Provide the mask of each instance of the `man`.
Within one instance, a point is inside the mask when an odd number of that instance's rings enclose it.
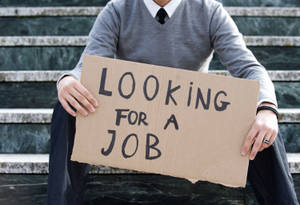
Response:
[[[86,165],[70,161],[74,138],[76,111],[87,117],[88,113],[101,108],[101,102],[97,102],[87,89],[79,82],[81,70],[82,58],[85,53],[92,55],[102,56],[158,65],[207,72],[213,51],[217,52],[221,61],[233,76],[260,81],[258,111],[255,121],[246,138],[244,144],[241,148],[241,154],[245,156],[250,152],[250,161],[248,176],[260,204],[298,204],[287,162],[282,138],[278,132],[277,111],[277,103],[273,85],[264,67],[258,63],[254,56],[246,47],[242,37],[233,21],[221,4],[213,0],[114,0],[109,3],[98,16],[89,36],[87,45],[76,67],[72,71],[62,75],[57,84],[59,103],[56,107],[53,116],[51,135],[50,169],[48,191],[48,204],[80,204],[82,189],[88,169]]]

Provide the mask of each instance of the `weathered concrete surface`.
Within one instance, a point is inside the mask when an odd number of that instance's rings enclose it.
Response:
[[[46,71],[0,71],[0,82],[56,82],[60,75],[61,75],[68,70],[62,71],[55,70],[51,71],[50,70]],[[283,81],[294,82],[300,82],[300,71],[298,70],[278,70],[276,71],[268,71],[268,73],[272,81],[276,81],[279,82]],[[210,70],[209,73],[212,74],[222,75],[226,76],[230,76],[229,72],[224,70]]]
[[[0,45],[3,46],[85,46],[87,42],[88,38],[87,36],[0,36]],[[296,36],[244,36],[245,43],[249,46],[300,46],[300,37]]]
[[[0,16],[6,17],[17,16],[94,16],[98,15],[101,11],[103,7],[97,7],[93,6],[81,7],[76,7],[18,7],[0,8]],[[272,7],[225,7],[225,8],[231,16],[260,16],[267,17],[265,16],[282,17],[300,17],[300,8],[296,8]]]

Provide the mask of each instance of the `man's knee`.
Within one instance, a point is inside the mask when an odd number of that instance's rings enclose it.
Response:
[[[75,118],[66,111],[63,107],[59,101],[58,100],[54,108],[51,122],[53,125],[54,121],[59,120],[75,120]]]

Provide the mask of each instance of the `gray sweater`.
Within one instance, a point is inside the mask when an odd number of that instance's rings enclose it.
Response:
[[[226,67],[233,77],[243,78],[259,80],[260,84],[259,97],[258,104],[264,101],[270,102],[277,105],[274,87],[264,67],[256,60],[251,51],[247,49],[243,38],[232,19],[222,6],[222,5],[214,0],[183,0],[175,11],[171,18],[164,24],[161,24],[152,17],[145,5],[143,0],[111,0],[98,16],[89,35],[88,42],[78,63],[72,71],[65,73],[62,77],[66,75],[71,75],[80,80],[82,59],[84,53],[92,55],[115,58],[157,65],[173,67],[203,72],[207,72],[214,51],[218,54],[221,61]]]

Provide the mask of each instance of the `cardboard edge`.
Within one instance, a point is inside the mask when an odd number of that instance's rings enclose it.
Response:
[[[87,56],[94,58],[100,58],[111,61],[112,62],[119,61],[133,64],[142,65],[146,65],[153,68],[157,66],[165,68],[172,71],[177,70],[183,71],[184,72],[191,73],[195,74],[196,73],[200,75],[205,75],[205,76],[209,75],[209,77],[221,78],[224,79],[233,78],[239,80],[255,81],[259,83],[259,81],[257,80],[250,79],[238,77],[231,76],[226,76],[209,73],[206,73],[194,70],[189,70],[182,68],[178,68],[166,66],[157,65],[144,63],[132,61],[120,59],[105,57],[92,55],[88,54],[84,54],[83,59],[83,63],[82,65],[84,65],[84,61]],[[82,67],[83,70],[83,66]]]
[[[123,169],[135,171],[143,173],[156,174],[158,174],[168,176],[185,179],[189,181],[194,184],[198,182],[199,181],[208,181],[205,179],[191,179],[180,176],[176,176],[164,173],[146,172],[139,170],[135,170],[126,168],[122,168],[120,167],[117,169]],[[88,57],[89,56],[95,58],[99,58],[107,59],[111,61],[116,61],[116,60],[134,64],[140,64],[144,65],[144,63],[142,63],[130,61],[123,60],[112,58],[97,56],[86,54],[84,54],[83,58],[82,69],[84,69],[85,62]],[[210,74],[211,77],[221,78],[226,79],[224,78],[228,79],[228,77],[234,78],[239,80],[243,80],[254,81],[256,84],[257,93],[259,93],[260,86],[260,82],[257,80],[242,78],[230,76],[225,76],[213,74]],[[233,188],[242,187],[246,187],[246,180],[244,184],[240,185],[228,184],[215,180],[214,182],[208,182],[211,183],[223,185],[229,187],[235,187]],[[165,66],[160,66],[165,68],[174,70],[175,69],[186,72],[191,72],[195,73],[196,72],[200,75],[204,75],[209,73],[204,73],[200,72],[177,68],[173,68]],[[76,161],[82,163],[87,163],[77,159],[74,159],[73,151],[72,149],[71,161]],[[247,172],[249,168],[249,161],[247,164]],[[109,167],[111,166],[103,165],[95,165],[98,166],[104,166]],[[156,65],[147,64],[147,65],[155,67]],[[81,74],[80,81],[81,82],[82,80],[82,76]],[[259,96],[257,95],[257,102]],[[77,125],[77,120],[76,122],[76,127]],[[91,162],[88,164],[92,164]]]
[[[151,174],[167,176],[177,178],[188,180],[190,183],[195,184],[200,181],[202,182],[206,182],[214,184],[216,184],[224,186],[231,188],[241,188],[239,187],[245,188],[246,186],[246,181],[244,182],[245,183],[240,185],[236,184],[229,184],[221,182],[217,180],[213,181],[215,182],[210,182],[206,179],[195,179],[187,178],[180,176],[176,176],[169,174],[165,173],[147,172],[135,169],[132,169],[120,167],[113,167],[106,165],[98,165],[100,164],[94,166],[101,166],[110,167],[116,169],[120,169],[133,171],[138,172],[144,174]],[[82,163],[87,163],[82,160],[74,159],[72,154],[71,159],[71,161]],[[88,164],[93,165],[95,165],[91,163],[93,162],[89,162]]]

